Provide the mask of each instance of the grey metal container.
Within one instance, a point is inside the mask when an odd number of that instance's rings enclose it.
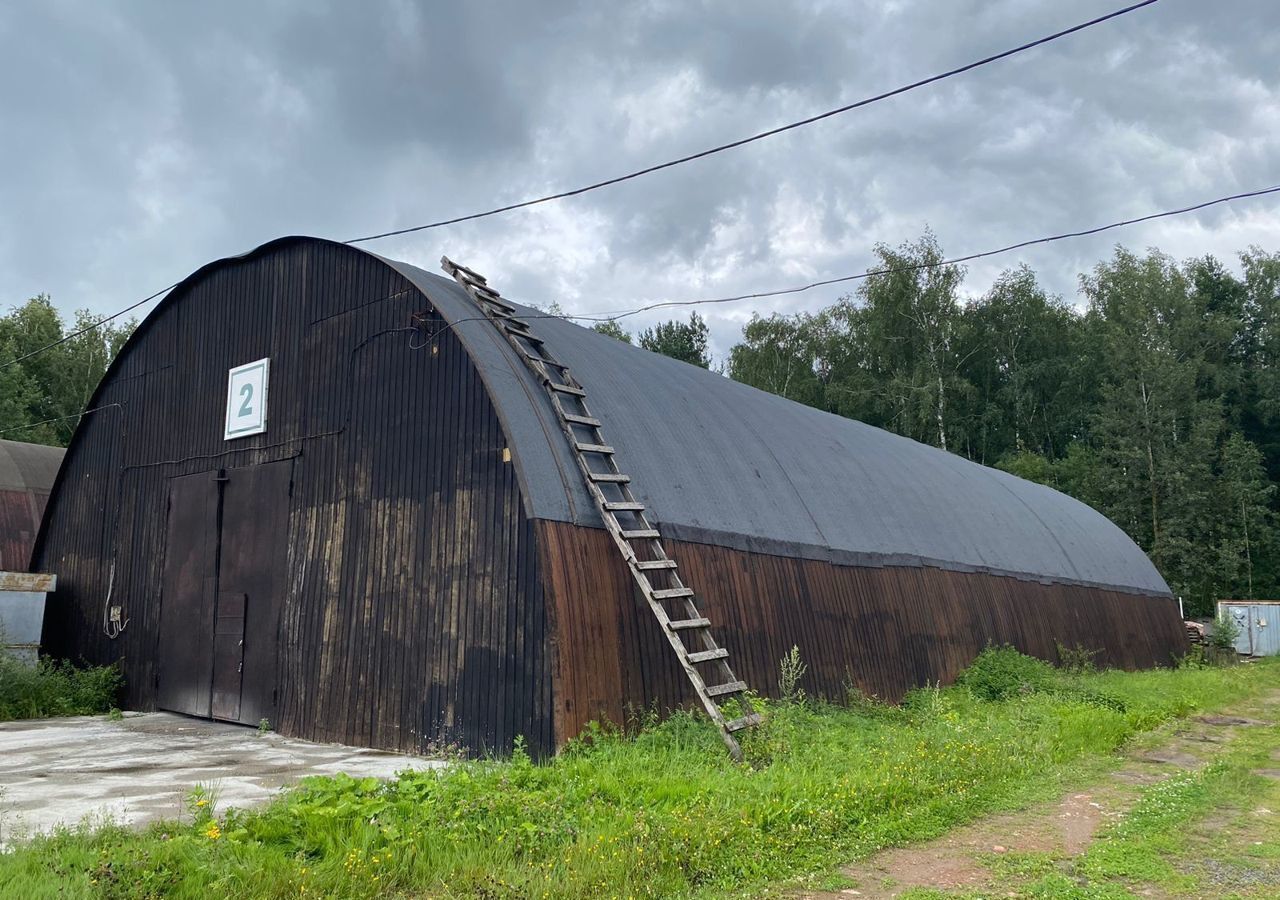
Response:
[[[35,665],[38,655],[46,597],[56,587],[56,579],[53,575],[0,572],[0,651],[31,665]]]
[[[1251,656],[1269,656],[1280,655],[1280,601],[1231,600],[1218,602],[1219,617],[1233,620],[1239,629],[1235,647],[1239,654]]]

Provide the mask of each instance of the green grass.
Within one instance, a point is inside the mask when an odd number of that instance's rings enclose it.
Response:
[[[77,668],[65,663],[42,660],[34,667],[28,666],[0,652],[0,722],[18,719],[42,718],[55,716],[103,714],[115,706],[122,681],[118,670],[112,667]]]
[[[1254,774],[1258,769],[1276,768],[1271,755],[1280,743],[1280,727],[1242,729],[1227,751],[1201,770],[1183,773],[1146,789],[1133,809],[1124,818],[1103,832],[1091,848],[1063,871],[1050,873],[1018,890],[1017,895],[1052,900],[1104,900],[1149,896],[1154,888],[1159,894],[1195,897],[1276,897],[1280,888],[1280,815],[1280,782]],[[1209,828],[1202,821],[1210,814],[1224,819]]]
[[[1232,668],[1052,676],[1037,688],[1015,691],[1001,703],[981,700],[965,687],[915,692],[901,708],[859,703],[850,708],[798,703],[771,706],[768,724],[746,737],[747,766],[731,764],[711,727],[685,714],[628,737],[595,729],[552,761],[536,765],[518,749],[510,761],[463,762],[443,772],[407,773],[389,782],[315,777],[261,810],[244,812],[192,805],[193,816],[135,833],[123,828],[73,829],[32,841],[0,858],[0,895],[17,897],[394,896],[539,897],[718,896],[760,892],[801,876],[813,876],[885,846],[926,839],[975,816],[1044,796],[1076,768],[1103,765],[1108,755],[1136,735],[1172,718],[1237,701],[1273,684],[1280,667],[1263,664]]]

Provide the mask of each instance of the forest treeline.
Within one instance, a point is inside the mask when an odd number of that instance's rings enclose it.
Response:
[[[1156,250],[1139,255],[1121,248],[1080,278],[1081,307],[1048,293],[1025,266],[1005,271],[984,296],[963,299],[964,269],[946,265],[936,238],[929,234],[896,248],[877,247],[877,264],[856,292],[813,314],[754,316],[720,367],[734,379],[832,413],[861,420],[1055,487],[1095,507],[1121,526],[1146,550],[1191,613],[1209,614],[1216,599],[1238,597],[1280,598],[1280,253],[1251,249],[1239,255],[1238,273],[1210,256],[1179,263]],[[0,365],[67,336],[66,342],[0,370],[0,437],[66,446],[85,404],[134,323],[79,332],[92,320],[84,311],[65,324],[48,297],[38,296],[0,319]],[[706,323],[694,312],[688,321],[666,321],[635,336],[640,346],[710,368]],[[596,328],[623,341],[633,337],[611,321]]]
[[[893,431],[1062,490],[1103,512],[1131,535],[1149,554],[1190,613],[1209,614],[1217,598],[1280,597],[1280,534],[1277,519],[1280,473],[1280,255],[1251,249],[1239,255],[1239,275],[1211,256],[1179,263],[1155,250],[1140,256],[1122,248],[1080,279],[1082,309],[1045,291],[1030,268],[1008,269],[979,299],[962,300],[963,268],[939,265],[945,257],[935,238],[929,235],[896,248],[877,247],[878,265],[853,294],[814,314],[754,316],[723,364],[727,376],[814,407]],[[639,336],[642,346],[707,367],[705,323],[695,313],[688,322],[668,322]],[[626,338],[615,325],[599,329]]]

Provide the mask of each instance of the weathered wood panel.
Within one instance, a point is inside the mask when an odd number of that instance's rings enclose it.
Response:
[[[417,322],[433,330],[443,325],[425,297],[392,269],[360,251],[308,241],[286,241],[212,268],[160,306],[112,368],[70,450],[35,554],[38,567],[59,575],[58,592],[50,598],[44,640],[47,653],[96,663],[121,662],[131,708],[154,706],[170,479],[292,459],[292,492],[281,520],[288,523],[275,558],[284,588],[277,650],[277,729],[301,737],[410,750],[450,741],[473,749],[506,748],[521,733],[535,750],[552,745],[546,618],[537,577],[533,529],[525,514],[499,421],[473,365],[451,331],[428,344]],[[267,433],[229,442],[223,440],[227,369],[265,356],[272,359]],[[121,605],[127,627],[113,640],[103,618],[108,605]]]
[[[777,695],[779,660],[795,645],[808,668],[801,686],[812,695],[840,701],[850,688],[894,702],[910,688],[938,681],[948,683],[989,642],[1008,643],[1041,658],[1056,660],[1056,642],[1099,650],[1098,664],[1129,669],[1167,664],[1187,647],[1175,600],[1079,586],[1042,584],[1009,577],[917,567],[852,567],[675,541],[663,541],[713,624],[717,640],[730,651],[736,672],[756,691]],[[556,620],[555,717],[557,740],[562,744],[593,718],[624,719],[627,707],[668,709],[696,702],[691,688],[605,531],[540,520],[537,525],[547,602]]]

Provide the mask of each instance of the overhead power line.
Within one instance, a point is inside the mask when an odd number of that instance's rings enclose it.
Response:
[[[1280,193],[1280,184],[1271,187],[1222,197],[1188,206],[1123,220],[1095,227],[1022,241],[999,248],[936,261],[867,270],[861,273],[836,277],[787,288],[707,299],[658,302],[619,312],[572,314],[542,313],[522,316],[526,319],[563,319],[577,321],[600,322],[614,321],[657,309],[731,303],[801,293],[817,288],[879,276],[937,268],[989,257],[1028,247],[1097,234],[1123,227],[1168,217],[1180,215],[1233,201]],[[454,320],[431,335],[432,339],[463,323],[488,320],[487,316],[473,316]]]
[[[0,364],[0,370],[26,360],[91,331],[110,321],[119,317],[157,298],[176,287],[181,282],[176,282],[123,309],[70,333],[55,341],[13,359]]]
[[[562,316],[562,318],[602,321],[614,320],[661,308],[692,306],[729,303],[753,299],[761,299],[805,292],[820,287],[869,278],[873,276],[926,269],[959,264],[1033,246],[1102,233],[1110,230],[1150,221],[1184,214],[1233,201],[1280,193],[1280,184],[1271,187],[1222,197],[1188,206],[1115,222],[1083,230],[1068,232],[1022,241],[996,249],[968,254],[935,262],[870,270],[862,273],[837,277],[788,288],[709,299],[658,302],[619,313],[606,313]]]
[[[815,123],[968,72],[1065,37],[1154,4],[1159,0],[1144,0],[990,56],[848,104],[727,143],[591,184],[474,213],[351,239],[343,243],[355,244],[472,221],[575,196],[622,183],[733,149]]]
[[[979,60],[846,105],[695,153],[592,184],[471,214],[347,240],[343,243],[354,244],[471,221],[578,195],[624,182],[743,146],[899,95],[993,63],[1084,30],[1154,4],[1160,0],[1144,0]],[[175,283],[123,309],[49,344],[0,365],[1,370],[23,361],[90,331],[153,300],[180,284]]]
[[[657,309],[731,303],[801,293],[821,287],[864,279],[875,276],[959,264],[1033,246],[1048,244],[1068,239],[1093,235],[1136,224],[1184,214],[1235,201],[1280,193],[1280,184],[1271,187],[1229,195],[1187,206],[1114,222],[1090,228],[1026,240],[995,249],[973,253],[931,263],[920,263],[907,266],[882,268],[813,282],[802,285],[768,291],[705,299],[658,302],[623,311],[582,314],[535,315],[528,318],[556,318],[580,321],[604,322],[628,317]],[[2,369],[45,351],[125,313],[171,289],[175,284],[141,301],[57,341],[0,365]],[[442,331],[467,322],[485,320],[479,316],[456,320]]]

